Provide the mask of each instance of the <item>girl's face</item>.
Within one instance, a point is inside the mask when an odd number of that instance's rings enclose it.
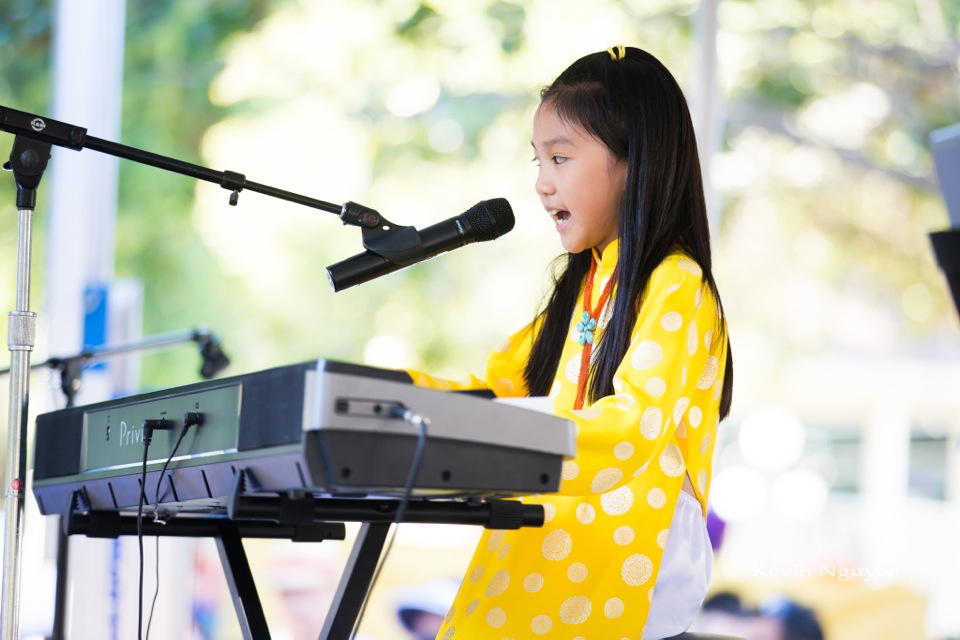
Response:
[[[618,235],[621,199],[625,189],[627,167],[625,161],[616,159],[605,145],[577,125],[564,122],[549,103],[540,106],[534,118],[532,146],[539,169],[535,187],[544,207],[555,223],[562,245],[567,252],[576,253],[592,248],[601,253]]]

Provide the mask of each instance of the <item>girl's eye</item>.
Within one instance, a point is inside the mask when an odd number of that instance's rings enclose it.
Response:
[[[554,156],[553,155],[552,160],[555,164],[560,164],[564,163],[567,159],[565,157],[561,156]]]
[[[537,166],[539,167],[540,165],[540,161],[538,157],[533,157],[531,161]]]

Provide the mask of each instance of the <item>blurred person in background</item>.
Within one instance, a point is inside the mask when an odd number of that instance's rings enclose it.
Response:
[[[315,640],[320,632],[336,593],[342,568],[341,563],[337,558],[311,553],[305,549],[297,547],[291,550],[279,547],[284,550],[272,559],[270,571],[270,584],[278,596],[283,607],[284,621],[272,635],[279,640]]]
[[[764,599],[756,609],[746,608],[737,595],[729,592],[720,592],[707,599],[702,608],[698,622],[694,627],[696,631],[731,634],[740,636],[749,640],[826,640],[822,628],[814,611],[784,596],[774,595]]]
[[[402,586],[396,589],[394,596],[397,615],[401,624],[413,640],[433,640],[441,628],[445,616],[458,590],[459,581],[451,579],[436,579],[423,584]]]

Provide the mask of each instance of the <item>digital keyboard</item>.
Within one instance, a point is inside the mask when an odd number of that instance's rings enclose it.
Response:
[[[409,485],[414,497],[507,497],[557,491],[562,460],[575,455],[574,423],[558,417],[500,403],[478,395],[415,387],[406,373],[323,359],[41,414],[36,421],[33,491],[42,514],[65,513],[79,497],[86,509],[129,512],[138,509],[142,474],[146,471],[146,501],[173,513],[224,513],[239,473],[249,493],[343,497],[400,496]],[[144,432],[147,424],[156,426],[145,455]],[[186,422],[192,422],[175,452],[169,461]]]

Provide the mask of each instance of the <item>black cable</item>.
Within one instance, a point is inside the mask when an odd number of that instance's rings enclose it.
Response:
[[[180,435],[167,459],[163,465],[156,485],[154,505],[154,521],[165,525],[165,521],[159,518],[159,510],[160,490],[164,476],[170,464],[185,436],[189,428],[192,424],[185,423]]]
[[[370,582],[370,586],[359,611],[350,636],[355,637],[361,625],[371,595],[393,546],[401,522],[412,495],[413,486],[421,465],[426,443],[427,430],[430,420],[400,405],[396,405],[391,408],[390,415],[401,419],[418,428],[418,435],[417,444],[400,503],[397,509],[392,528]]]
[[[159,510],[160,490],[164,476],[170,464],[190,427],[197,423],[188,420],[185,415],[184,426],[170,454],[163,465],[156,484],[154,506],[154,523],[165,524],[165,521],[159,517]],[[159,536],[156,536],[157,543],[156,548],[155,589],[149,612],[145,639],[149,640],[150,633],[155,606],[159,592]]]
[[[138,640],[142,640],[143,612],[144,551],[143,546],[143,531],[142,527],[143,509],[146,502],[146,478],[149,447],[151,443],[154,429],[166,429],[172,427],[173,423],[162,418],[158,420],[145,419],[142,428],[142,435],[144,446],[137,514],[137,534],[139,557],[138,592]]]
[[[142,525],[143,509],[145,501],[145,488],[148,454],[151,436],[147,435],[147,427],[144,427],[144,452],[143,457],[137,515],[137,535],[139,554],[138,610],[138,640],[142,638],[143,604],[144,553],[143,548],[143,534]]]
[[[155,589],[150,609],[146,632],[146,639],[149,640],[149,638],[155,606],[159,593],[159,542],[160,536],[155,536]]]

